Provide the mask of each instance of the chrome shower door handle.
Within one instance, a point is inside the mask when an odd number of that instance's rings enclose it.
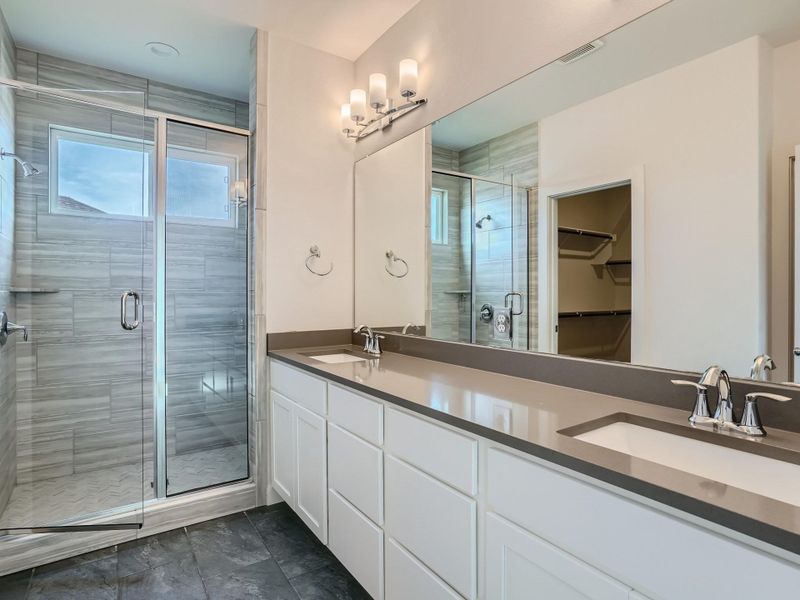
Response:
[[[512,297],[511,307],[511,315],[516,316],[522,315],[524,311],[523,305],[524,299],[522,293],[518,292],[510,292],[505,295],[504,302],[504,307],[509,308],[508,301],[509,297]],[[513,296],[517,296],[519,299],[519,304],[520,308],[518,312],[514,312]]]
[[[127,290],[121,295],[120,304],[120,321],[122,328],[129,331],[134,330],[140,325],[139,315],[141,299],[138,293],[132,290]],[[128,299],[132,297],[134,300],[134,320],[132,323],[128,321],[127,312]]]

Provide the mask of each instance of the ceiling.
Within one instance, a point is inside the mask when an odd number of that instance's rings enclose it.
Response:
[[[81,62],[242,100],[247,100],[249,80],[249,43],[254,29],[260,28],[309,46],[352,60],[356,59],[396,21],[417,4],[420,0],[138,0],[134,1],[96,0],[0,0],[0,4],[17,45]],[[143,45],[151,41],[165,42],[179,49],[180,57],[160,58],[149,52]]]
[[[755,35],[763,35],[770,44],[776,47],[800,38],[800,0],[672,0],[672,2],[602,38],[607,43],[603,48],[571,64],[553,63],[441,119],[433,127],[433,141],[436,145],[457,150],[462,150],[534,122],[544,117]]]

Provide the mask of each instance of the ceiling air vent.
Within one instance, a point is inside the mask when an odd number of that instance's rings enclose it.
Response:
[[[588,43],[568,53],[560,58],[559,61],[564,64],[569,64],[578,60],[602,48],[606,43],[599,39]]]

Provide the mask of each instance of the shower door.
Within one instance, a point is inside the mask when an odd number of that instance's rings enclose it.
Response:
[[[528,349],[529,332],[528,253],[528,211],[527,190],[513,185],[475,178],[472,180],[474,209],[472,228],[474,233],[473,286],[473,311],[474,333],[473,342],[507,348]]]
[[[163,455],[165,481],[160,482],[167,496],[245,479],[249,476],[248,438],[247,273],[248,224],[248,137],[239,134],[170,120],[166,124],[166,157],[164,190],[164,227],[159,229],[165,256],[165,269],[159,276],[163,296],[165,420]]]
[[[140,527],[145,490],[149,490],[151,423],[151,371],[146,367],[151,350],[153,232],[150,179],[153,151],[153,123],[144,117],[143,93],[49,91],[38,86],[0,87],[0,146],[20,159],[4,156],[0,163],[0,197],[3,205],[0,226],[0,307],[9,322],[25,327],[0,338],[0,449],[0,532]]]

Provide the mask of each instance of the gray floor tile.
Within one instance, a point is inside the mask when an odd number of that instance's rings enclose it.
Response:
[[[343,566],[338,562],[334,565],[301,575],[290,580],[301,600],[371,600],[371,597]]]
[[[278,565],[274,560],[266,560],[239,568],[231,572],[214,575],[204,579],[208,594],[209,600],[298,600],[298,596]]]
[[[35,569],[31,582],[28,599],[35,600],[116,600],[117,594],[116,565],[117,567],[116,553],[104,558],[87,562],[78,562],[74,559]]]
[[[270,558],[270,553],[255,528],[243,512],[196,525],[187,528],[189,539],[201,572],[205,577],[220,573],[225,573],[241,567],[250,565]]]
[[[257,530],[263,536],[277,530],[289,527],[295,527],[300,519],[284,502],[276,505],[267,507],[261,507],[247,511],[246,514]]]
[[[23,600],[27,593],[31,577],[32,571],[28,570],[10,575],[0,578],[0,600]]]
[[[259,530],[270,553],[277,562],[287,577],[291,578],[335,564],[336,560],[328,550],[300,520],[294,517],[292,512],[279,527],[265,526],[263,521]]]
[[[179,560],[183,558],[192,556],[192,550],[187,536],[182,528],[137,540],[118,546],[118,577],[122,578],[149,569]]]
[[[204,586],[196,563],[192,555],[176,561],[120,579],[120,600],[203,600],[207,598]]]

